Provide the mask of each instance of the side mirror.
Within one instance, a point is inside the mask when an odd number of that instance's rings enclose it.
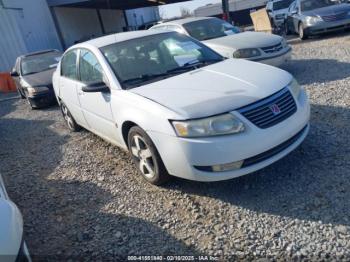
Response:
[[[19,75],[17,71],[13,71],[10,73],[11,77],[18,77]]]
[[[298,14],[298,10],[292,10],[291,13],[291,15],[295,15]]]
[[[266,9],[267,13],[271,13],[273,11],[270,9]]]
[[[104,83],[102,82],[98,83],[91,84],[83,87],[82,86],[82,90],[83,92],[92,93],[102,92],[105,93],[109,93],[110,91],[109,87]]]

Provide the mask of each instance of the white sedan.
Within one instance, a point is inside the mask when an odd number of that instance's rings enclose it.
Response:
[[[30,262],[31,260],[25,243],[23,237],[23,222],[21,213],[17,207],[9,198],[6,191],[1,175],[0,176],[0,261],[5,262],[13,262],[18,261],[25,262]]]
[[[142,176],[150,183],[161,184],[171,175],[199,181],[215,181],[233,178],[250,173],[271,164],[288,154],[302,142],[308,133],[310,108],[307,95],[289,73],[277,68],[244,60],[226,59],[196,40],[185,35],[174,32],[161,32],[154,30],[122,33],[99,38],[73,46],[66,51],[53,77],[54,90],[69,128],[74,132],[83,127],[112,143],[130,151],[134,161]]]
[[[153,26],[151,29],[160,29],[171,30],[191,36],[200,41],[223,56],[229,58],[237,58],[250,60],[276,66],[280,66],[291,58],[292,49],[291,48],[283,37],[276,35],[259,32],[245,32],[241,33],[239,29],[235,27],[223,20],[217,18],[207,17],[196,17],[192,18],[187,18],[168,22]]]

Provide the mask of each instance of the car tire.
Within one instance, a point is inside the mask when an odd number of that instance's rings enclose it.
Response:
[[[76,122],[68,109],[65,104],[61,102],[60,108],[63,116],[69,129],[73,132],[77,132],[81,130],[81,128]]]
[[[161,158],[155,146],[150,138],[143,129],[137,126],[133,126],[129,131],[128,136],[128,145],[129,151],[137,168],[139,172],[146,181],[154,185],[159,185],[163,184],[169,180],[170,176],[167,171]]]
[[[17,91],[21,99],[25,99],[26,97],[25,96],[19,88],[17,88]]]
[[[307,33],[305,31],[303,23],[300,23],[299,26],[298,30],[299,36],[300,39],[302,40],[306,40],[308,37]]]
[[[285,22],[284,25],[284,32],[286,36],[291,34],[291,31],[290,30],[287,22]]]
[[[29,99],[29,98],[26,97],[27,102],[31,109],[33,110],[38,109],[38,107],[32,103]]]

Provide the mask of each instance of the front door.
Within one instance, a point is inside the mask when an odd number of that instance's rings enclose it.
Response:
[[[111,92],[85,92],[81,89],[87,85],[104,83],[104,75],[102,67],[94,54],[90,51],[86,49],[80,49],[79,67],[80,81],[77,88],[78,90],[78,95],[83,113],[88,124],[91,130],[103,137],[114,142],[118,142],[117,137],[116,127],[112,113],[111,106]]]

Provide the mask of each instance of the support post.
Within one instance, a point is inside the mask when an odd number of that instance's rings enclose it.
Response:
[[[230,13],[229,6],[229,0],[222,0],[222,5],[223,15],[223,19],[230,23],[231,23]]]

